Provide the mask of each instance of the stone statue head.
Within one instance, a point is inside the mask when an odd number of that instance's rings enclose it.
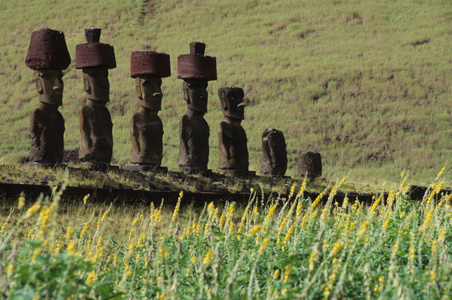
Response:
[[[184,99],[187,103],[188,108],[194,111],[197,111],[202,113],[206,113],[207,111],[208,94],[206,89],[207,89],[208,84],[207,80],[203,79],[184,79],[183,87],[184,95]]]
[[[162,93],[161,87],[162,81],[160,77],[149,75],[141,75],[135,79],[136,89],[137,95],[140,100],[140,106],[153,110],[157,111],[161,111]]]
[[[89,67],[87,68],[83,68],[82,70],[84,85],[84,89],[87,93],[87,97],[89,100],[105,102],[109,102],[109,98],[110,86],[108,78],[108,69],[105,67]]]
[[[244,93],[242,88],[234,87],[223,87],[218,90],[218,92],[222,107],[224,116],[231,118],[240,120],[244,119],[244,108],[246,105],[243,100]]]
[[[39,95],[39,101],[43,103],[49,104],[55,106],[61,106],[62,104],[63,90],[64,86],[62,78],[64,73],[60,70],[50,69],[40,69],[34,71],[34,80],[37,91]]]

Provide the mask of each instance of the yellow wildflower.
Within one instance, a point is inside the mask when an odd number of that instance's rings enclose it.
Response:
[[[446,167],[444,166],[437,175],[436,179],[435,180],[439,179],[445,171]]]
[[[89,224],[89,220],[84,226],[80,234],[80,239],[82,239],[86,232]]]
[[[289,228],[289,229],[285,237],[283,243],[284,241],[284,245],[287,245],[288,241],[290,238],[293,232],[293,226],[292,224]]]
[[[431,255],[432,257],[436,255],[438,250],[438,243],[437,241],[433,241],[432,244]]]
[[[322,199],[323,195],[323,192],[321,192],[316,198],[312,204],[312,208],[315,208],[318,203]]]
[[[345,197],[344,202],[343,200],[342,207],[343,209],[347,208],[349,200],[348,201],[348,197]]]
[[[88,194],[84,196],[83,201],[84,205],[86,205],[88,198],[89,200],[90,194]]]
[[[0,229],[0,236],[2,236],[7,224],[7,222],[4,222]]]
[[[72,236],[73,228],[70,226],[67,227],[67,228],[65,237],[66,241],[70,240],[70,239]]]
[[[128,256],[132,256],[135,250],[136,244],[137,243],[133,240],[130,240],[128,247]]]
[[[290,270],[292,267],[289,263],[288,265],[286,265],[282,280],[284,284],[288,283],[289,280]]]
[[[383,231],[387,231],[386,230],[389,224],[390,219],[388,218],[387,218],[384,223],[384,227]]]
[[[12,276],[14,272],[14,266],[13,264],[9,264],[6,269],[7,273],[7,277],[12,277]]]
[[[315,266],[317,253],[316,252],[312,252],[309,259],[309,271],[315,270],[314,269]]]
[[[25,218],[27,218],[37,213],[41,207],[41,204],[39,202],[35,202],[27,211],[25,214]]]
[[[20,210],[25,204],[25,198],[23,193],[22,192],[18,200],[18,209]]]
[[[250,238],[254,236],[259,229],[260,231],[261,225],[257,225],[255,226],[248,231],[247,237]]]
[[[367,220],[365,220],[362,224],[360,228],[357,232],[357,237],[359,238],[363,237],[367,230],[368,226],[369,225]]]
[[[76,248],[74,242],[71,240],[70,240],[67,247],[67,253],[68,257],[74,257],[76,252]]]
[[[298,199],[299,198],[303,196],[307,181],[306,177],[305,177],[302,183],[299,193],[297,195]]]
[[[321,222],[324,223],[325,223],[325,222],[327,218],[328,213],[328,209],[326,208],[325,207],[322,211],[322,213],[320,217]]]
[[[296,185],[297,184],[293,184],[291,187],[290,192],[288,199],[290,200],[293,196],[295,191]]]
[[[87,280],[86,278],[86,283],[89,284],[96,280],[96,275],[94,270],[92,270],[88,275]]]
[[[330,257],[334,256],[343,248],[344,244],[343,242],[338,242],[334,244],[332,250],[331,250],[329,255]]]
[[[266,237],[265,237],[260,246],[258,252],[259,255],[262,255],[267,247],[270,241],[270,238]]]
[[[215,210],[215,206],[213,202],[210,202],[207,207],[207,209],[209,217],[213,217],[211,216],[213,215]]]
[[[181,193],[176,206],[173,213],[171,221],[173,223],[175,221],[179,211],[181,198],[182,198],[181,194],[183,194],[182,191]]]
[[[209,250],[203,259],[203,263],[206,267],[210,266],[211,262],[212,264],[213,256],[213,251],[211,250]]]

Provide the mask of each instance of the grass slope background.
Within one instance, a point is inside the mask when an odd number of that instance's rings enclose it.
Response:
[[[308,150],[321,152],[324,166],[324,176],[333,180],[349,173],[350,180],[377,183],[399,179],[401,170],[409,170],[411,183],[428,184],[452,156],[452,98],[451,93],[452,49],[452,3],[448,0],[424,1],[341,1],[259,0],[227,1],[130,1],[103,0],[71,1],[34,0],[36,1],[0,2],[0,101],[0,153],[2,163],[11,161],[15,155],[27,155],[30,143],[29,126],[31,112],[38,107],[37,93],[32,83],[33,73],[24,63],[31,32],[46,27],[63,31],[73,62],[65,72],[64,103],[60,110],[66,120],[65,149],[77,149],[80,141],[78,115],[85,98],[80,70],[74,70],[75,46],[84,42],[84,27],[102,27],[101,41],[115,46],[117,68],[110,71],[111,101],[108,105],[114,124],[114,156],[122,164],[128,163],[131,149],[129,123],[138,106],[133,80],[130,76],[130,52],[149,49],[171,54],[172,77],[163,79],[164,98],[160,115],[164,125],[164,165],[175,170],[179,146],[178,123],[186,108],[182,91],[182,81],[177,79],[176,56],[188,53],[190,41],[202,41],[207,44],[206,55],[217,57],[218,80],[209,82],[209,111],[205,117],[211,128],[209,169],[218,170],[218,149],[217,130],[222,114],[217,89],[224,86],[243,87],[248,104],[242,124],[247,133],[250,156],[250,169],[259,171],[261,160],[261,134],[266,127],[273,127],[284,131],[289,153],[289,176],[296,176],[296,153]],[[452,175],[448,167],[445,185],[452,186]]]

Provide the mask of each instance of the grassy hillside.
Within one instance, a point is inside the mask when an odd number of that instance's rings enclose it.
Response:
[[[164,125],[164,165],[175,170],[179,146],[178,129],[179,118],[186,110],[182,92],[182,81],[176,78],[176,57],[188,53],[190,41],[204,41],[207,45],[206,54],[217,57],[218,80],[209,83],[209,111],[206,117],[211,129],[209,169],[218,170],[217,128],[222,116],[217,90],[224,86],[238,86],[243,88],[249,104],[243,126],[247,132],[251,160],[250,169],[259,171],[261,159],[261,133],[267,127],[278,128],[284,132],[290,153],[288,175],[296,176],[296,152],[316,149],[322,154],[326,178],[336,179],[348,173],[352,181],[382,182],[396,179],[402,170],[409,170],[412,184],[428,183],[452,156],[452,83],[450,75],[452,70],[452,5],[449,0],[423,1],[302,1],[298,0],[190,1],[117,1],[113,0],[61,1],[37,0],[16,2],[2,1],[0,5],[0,85],[2,93],[0,111],[0,153],[3,162],[8,161],[12,154],[27,154],[30,142],[28,131],[30,114],[39,105],[32,79],[33,72],[25,66],[24,61],[31,32],[46,27],[64,31],[71,56],[75,59],[75,45],[84,42],[84,27],[95,26],[103,29],[101,42],[114,45],[118,67],[110,71],[111,101],[108,106],[112,114],[114,126],[114,155],[120,163],[128,163],[131,148],[128,124],[138,105],[133,80],[129,76],[131,51],[149,49],[171,54],[172,76],[163,80],[163,109],[160,114]],[[78,113],[84,101],[81,72],[72,65],[65,72],[64,106],[60,109],[66,121],[65,149],[77,149],[79,144]],[[452,186],[452,171],[445,175],[446,185]]]

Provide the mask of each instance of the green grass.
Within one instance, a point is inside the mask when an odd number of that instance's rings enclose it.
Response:
[[[265,199],[253,194],[247,206],[238,206],[233,203],[217,206],[211,203],[203,208],[185,207],[166,208],[155,202],[149,207],[131,207],[120,203],[93,205],[89,199],[63,203],[61,197],[64,187],[55,190],[51,198],[40,197],[34,205],[22,205],[25,200],[22,196],[12,205],[1,202],[0,208],[0,281],[3,296],[9,299],[19,298],[86,299],[126,299],[135,298],[180,299],[312,299],[396,299],[449,299],[452,290],[451,269],[451,195],[436,195],[442,177],[438,176],[432,183],[422,202],[411,202],[406,194],[407,184],[406,177],[390,194],[386,201],[380,196],[367,206],[349,199],[340,204],[333,202],[334,191],[330,193],[328,203],[322,204],[316,199],[304,199],[302,190],[296,189],[290,200],[277,198]],[[338,190],[343,182],[338,182],[332,190]]]
[[[154,50],[171,54],[172,77],[163,79],[163,110],[159,113],[164,125],[164,152],[163,165],[175,170],[179,146],[178,127],[179,120],[186,110],[182,92],[182,81],[176,79],[178,55],[188,53],[190,41],[204,41],[207,45],[206,54],[217,57],[218,80],[209,83],[209,111],[206,117],[211,129],[209,169],[218,170],[218,143],[216,131],[222,115],[217,89],[224,86],[238,86],[244,89],[248,104],[242,124],[247,133],[251,170],[259,171],[261,160],[261,134],[266,127],[273,127],[282,130],[286,138],[289,155],[288,176],[297,176],[296,160],[297,152],[315,150],[322,154],[325,177],[333,182],[347,173],[350,181],[380,185],[387,181],[396,181],[402,170],[408,170],[413,184],[426,184],[452,156],[451,127],[452,104],[450,75],[452,70],[451,47],[452,7],[448,0],[427,1],[297,1],[293,0],[273,1],[118,1],[108,0],[78,2],[38,0],[40,1],[0,4],[0,27],[3,33],[0,39],[0,78],[2,97],[0,109],[0,155],[28,152],[30,141],[28,132],[31,112],[37,107],[37,95],[32,82],[32,72],[24,65],[31,31],[46,27],[64,31],[71,56],[75,60],[75,45],[84,42],[84,27],[95,26],[103,29],[101,42],[114,45],[118,67],[110,71],[111,101],[108,105],[113,117],[114,156],[122,164],[129,162],[131,147],[128,125],[138,105],[133,79],[129,78],[130,53],[150,46]],[[77,149],[79,145],[78,113],[83,104],[84,96],[80,70],[75,70],[73,62],[65,74],[64,106],[60,109],[66,121],[65,149]],[[447,171],[444,179],[446,186],[452,186],[452,173]]]

